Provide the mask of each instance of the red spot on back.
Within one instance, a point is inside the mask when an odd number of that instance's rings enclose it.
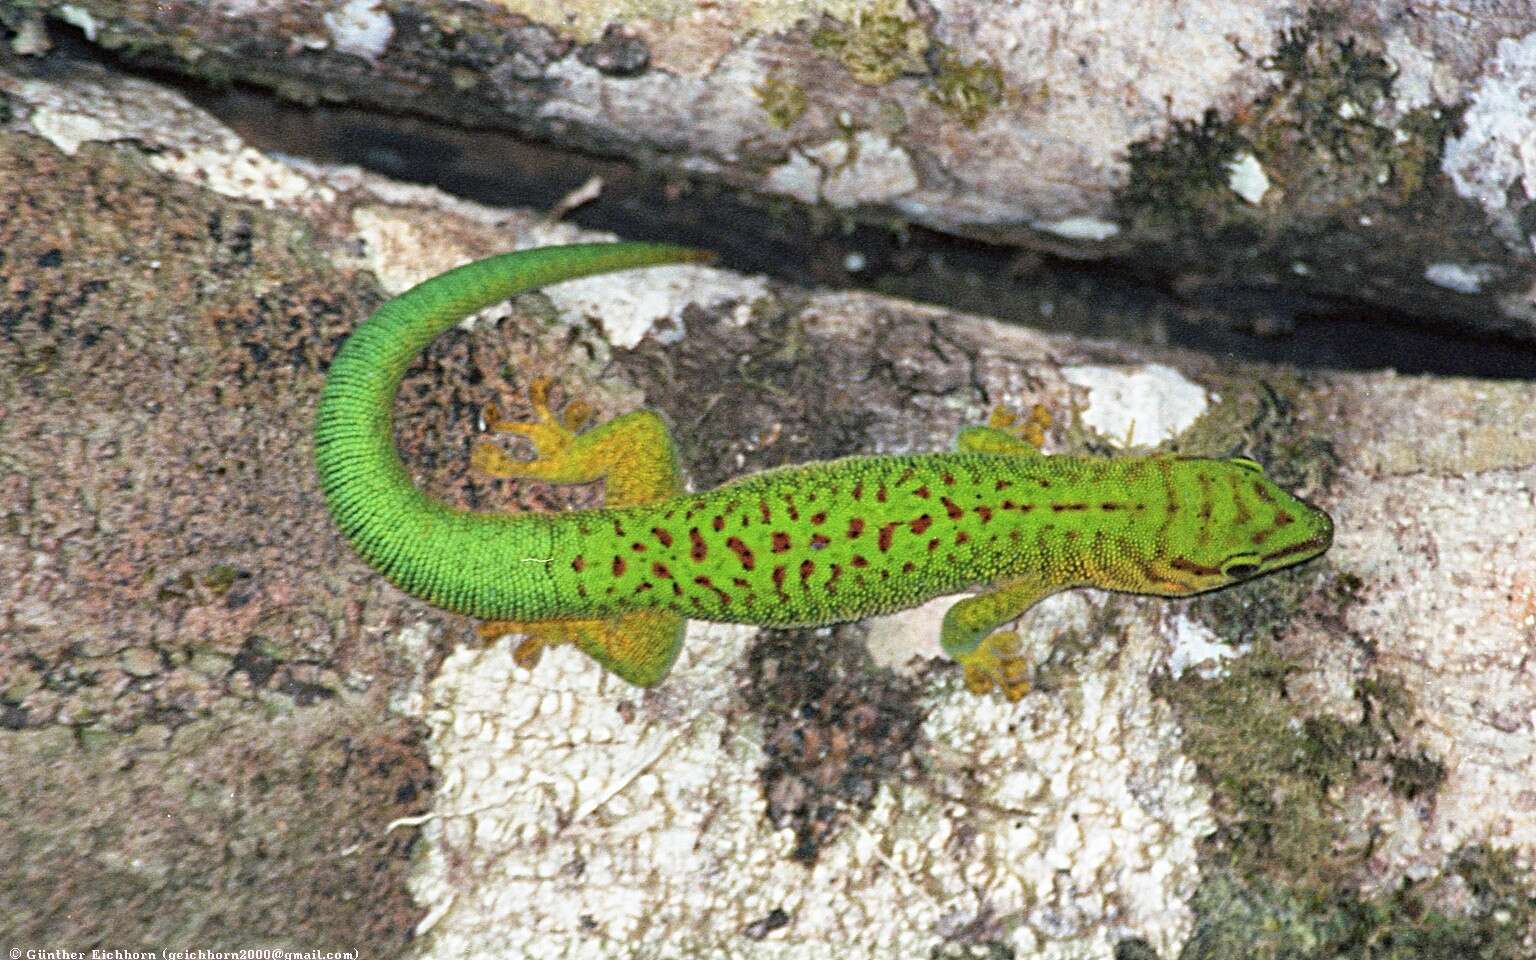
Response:
[[[815,568],[814,562],[809,559],[804,559],[800,565],[799,570],[799,578],[802,584],[805,585],[813,573]]]
[[[992,509],[986,505],[976,506],[975,511],[980,517],[983,523],[987,523],[992,519],[993,513]]]
[[[777,531],[772,534],[772,552],[777,553],[781,553],[786,552],[791,549],[791,541],[788,534],[781,531]]]
[[[886,487],[882,483],[877,490],[876,497],[878,502],[883,503],[887,502],[888,497]]]
[[[639,542],[635,542],[630,545],[633,552],[640,553],[645,552],[646,548],[645,545]]]
[[[887,552],[891,548],[894,532],[898,524],[893,522],[882,526],[878,536],[878,547],[881,552]]]
[[[572,570],[580,574],[585,568],[585,560],[583,556],[577,555],[572,559],[571,564]]]
[[[956,483],[955,478],[952,473],[946,472],[941,477],[942,482],[947,486],[952,486]]]
[[[759,510],[761,519],[763,523],[769,523],[772,517],[771,512],[766,499],[759,501]]]
[[[925,484],[913,491],[914,496],[919,498],[926,499],[930,497],[931,493],[929,489]]]
[[[940,542],[939,538],[931,538],[927,544],[927,551],[932,552],[938,548]]]
[[[810,517],[810,522],[814,525],[820,525],[826,522],[827,516],[826,512],[819,512]]]
[[[862,498],[863,490],[862,480],[857,480],[852,490],[852,497],[856,502]]]
[[[717,515],[712,518],[711,526],[713,530],[717,532],[723,531],[725,524],[725,519],[723,515]]]
[[[842,573],[842,566],[833,563],[830,567],[830,575],[827,583],[826,588],[829,593],[835,593],[836,589],[836,583]]]
[[[854,555],[851,559],[851,563],[854,567],[861,568],[867,567],[868,561],[861,555]]]
[[[1100,504],[1100,509],[1104,511],[1115,511],[1123,508],[1124,505],[1116,502],[1109,502],[1107,501]]]
[[[673,542],[673,538],[669,532],[659,527],[655,527],[651,531],[654,537],[660,542],[663,547],[670,547]]]
[[[813,535],[810,541],[810,547],[814,550],[819,550],[825,548],[830,542],[829,538],[819,533]]]
[[[736,554],[744,569],[751,571],[755,565],[754,553],[738,538],[733,536],[726,539],[726,546]]]
[[[929,515],[925,514],[910,522],[911,529],[914,534],[920,535],[926,531],[932,524],[932,519]]]
[[[712,591],[723,605],[729,606],[733,598],[725,591],[715,586],[707,575],[699,575],[694,578],[694,583]]]
[[[915,571],[915,563],[911,561],[908,561],[903,564],[903,573],[909,574]]]
[[[624,575],[626,568],[626,564],[624,560],[621,556],[615,556],[613,560],[612,569],[612,576],[619,577]]]
[[[798,511],[793,498],[786,495],[784,499],[786,504],[789,518],[793,521],[797,521],[799,517]]]
[[[941,502],[944,506],[948,515],[951,520],[957,520],[962,516],[964,511],[955,503],[948,496],[941,498]]]
[[[865,526],[865,521],[861,518],[850,519],[847,535],[849,539],[854,539],[861,535]]]
[[[1282,527],[1294,522],[1294,517],[1288,513],[1282,511],[1277,514],[1274,521],[1275,526]]]
[[[1074,512],[1087,510],[1088,506],[1086,503],[1055,503],[1051,505],[1052,512]]]
[[[785,580],[786,570],[786,566],[781,565],[774,567],[772,573],[772,580],[774,584],[776,592],[781,598],[788,598],[783,589],[783,585]]]
[[[1001,491],[1006,489],[1011,486],[1011,482],[1006,480],[997,480],[994,486],[995,491]]]
[[[667,579],[671,579],[671,574],[666,565],[660,562],[654,562],[652,568],[653,574],[660,578]]]
[[[896,482],[896,486],[901,486],[915,475],[915,468],[908,467],[898,479]]]
[[[703,561],[707,556],[708,550],[707,545],[698,528],[693,526],[689,532],[691,547],[690,557],[695,561]]]
[[[962,545],[967,542],[968,542],[969,538],[968,534],[964,530],[956,532],[954,540],[956,546]]]
[[[1262,501],[1266,503],[1274,503],[1273,497],[1262,483],[1255,481],[1252,486],[1254,494]]]
[[[624,529],[621,522],[618,518],[612,518],[613,528],[615,537],[622,538],[625,536]]]

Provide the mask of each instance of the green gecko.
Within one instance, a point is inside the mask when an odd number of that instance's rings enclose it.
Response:
[[[949,609],[940,628],[943,650],[963,667],[968,688],[1018,699],[1027,689],[1027,668],[1016,633],[999,630],[1050,593],[1081,586],[1174,597],[1204,592],[1298,563],[1324,552],[1333,540],[1330,516],[1277,487],[1253,460],[1155,456],[1108,458],[1045,456],[998,412],[987,426],[964,428],[952,453],[857,456],[765,470],[705,492],[686,492],[673,441],[658,414],[643,409],[583,431],[590,409],[576,401],[559,417],[549,409],[547,380],[532,384],[534,422],[507,422],[488,407],[488,428],[529,438],[536,458],[519,462],[489,443],[475,447],[472,463],[492,475],[567,484],[605,481],[605,508],[532,514],[470,512],[431,499],[413,485],[394,445],[392,405],[406,366],[429,342],[470,313],[546,284],[624,269],[708,259],[701,251],[657,244],[617,243],[547,247],[486,258],[428,280],[382,305],[338,350],[319,401],[313,442],[321,489],[340,529],[365,561],[402,590],[441,608],[480,619],[482,636],[523,633],[516,660],[531,668],[544,646],[571,642],[626,681],[648,687],[665,678],[679,653],[687,618],[780,627],[828,624],[903,610],[938,596],[979,588]]]

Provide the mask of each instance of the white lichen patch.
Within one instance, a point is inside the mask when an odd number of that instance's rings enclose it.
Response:
[[[1089,216],[1072,216],[1053,221],[1036,223],[1036,228],[1060,237],[1071,240],[1101,241],[1113,238],[1121,231],[1119,225],[1113,222]]]
[[[763,182],[764,189],[770,192],[786,195],[806,204],[814,204],[819,200],[822,171],[809,157],[798,151],[791,151],[786,161],[771,168]]]
[[[806,866],[791,860],[792,833],[771,829],[759,781],[761,728],[732,694],[750,628],[694,624],[682,660],[666,683],[641,695],[567,648],[551,651],[531,676],[513,666],[507,644],[449,656],[432,688],[430,755],[441,779],[412,889],[429,916],[425,957],[625,958],[647,956],[746,958],[910,958],[984,929],[985,938],[1038,958],[1111,957],[1116,941],[1142,936],[1162,955],[1176,955],[1192,927],[1185,901],[1196,885],[1195,843],[1212,825],[1206,794],[1182,754],[1171,714],[1149,691],[1146,677],[1162,647],[1153,630],[1129,624],[1124,645],[1106,643],[1084,655],[1071,690],[1029,695],[1017,706],[963,692],[953,671],[925,699],[930,775],[916,782],[892,782]]]
[[[1536,31],[1518,39],[1501,39],[1480,83],[1470,93],[1468,107],[1462,118],[1463,132],[1446,143],[1443,166],[1459,193],[1480,203],[1489,213],[1502,213],[1509,205],[1509,189],[1518,183],[1526,199],[1536,199],[1536,76]]]
[[[868,203],[888,203],[916,189],[919,183],[910,155],[884,135],[861,130],[851,138],[830,140],[804,151],[805,156],[823,170],[818,192],[820,199],[833,207],[849,208]]]
[[[94,82],[84,70],[81,76],[57,80],[23,79],[0,73],[0,90],[12,100],[13,111],[23,115],[17,128],[46,138],[61,151],[73,156],[84,143],[132,140],[156,149],[198,146],[237,150],[241,145],[240,138],[178,95],[154,84],[117,75],[108,82]]]
[[[336,198],[329,189],[318,185],[287,164],[249,147],[230,150],[213,147],[193,147],[185,149],[169,149],[147,156],[147,162],[154,169],[188,182],[196,183],[224,196],[258,203],[267,208],[296,206],[303,201],[329,205]]]
[[[89,10],[74,4],[61,4],[58,9],[58,16],[66,22],[80,29],[88,41],[95,42],[97,38],[98,24]]]
[[[649,334],[666,344],[677,341],[686,334],[684,311],[690,304],[707,309],[735,308],[737,321],[745,320],[750,303],[768,294],[766,278],[739,276],[703,266],[668,266],[605,275],[563,283],[543,291],[560,310],[574,318],[589,318],[599,323],[609,344],[631,349]]]
[[[1536,796],[1531,775],[1536,766],[1536,659],[1530,655],[1536,638],[1536,541],[1527,534],[1536,527],[1536,468],[1528,466],[1456,477],[1353,475],[1334,511],[1337,532],[1331,562],[1370,585],[1345,611],[1349,633],[1374,652],[1373,670],[1401,681],[1413,707],[1411,721],[1394,721],[1402,752],[1424,751],[1444,766],[1445,777],[1428,804],[1369,790],[1340,815],[1370,837],[1373,876],[1390,888],[1402,877],[1438,874],[1448,854],[1470,843],[1516,849],[1528,860],[1536,858]]]
[[[914,658],[942,656],[939,640],[942,621],[949,608],[963,598],[958,595],[937,598],[915,608],[887,616],[872,617],[865,621],[866,630],[865,641],[875,665],[905,673],[914,662]]]
[[[394,33],[394,24],[381,0],[348,0],[337,8],[323,14],[322,19],[330,34],[332,46],[339,52],[351,54],[372,62],[382,55]]]
[[[1467,264],[1451,262],[1437,262],[1428,265],[1424,272],[1425,279],[1438,286],[1465,294],[1477,294],[1481,292],[1484,284],[1492,278],[1493,266],[1486,264]]]
[[[146,164],[170,177],[229,197],[256,202],[264,206],[312,209],[332,203],[336,196],[290,164],[245,146],[238,136],[170,90],[130,78],[114,77],[110,83],[97,83],[85,75],[59,81],[0,79],[0,88],[26,109],[20,128],[48,139],[61,151],[72,156],[89,142],[135,141],[146,146]]]
[[[1135,366],[1087,365],[1064,367],[1061,372],[1064,379],[1087,392],[1087,399],[1081,411],[1082,423],[1116,446],[1123,448],[1155,446],[1180,434],[1194,423],[1207,409],[1212,399],[1204,388],[1186,378],[1175,369],[1159,364]]]
[[[1250,648],[1249,644],[1234,645],[1222,643],[1216,634],[1204,625],[1179,612],[1168,618],[1171,647],[1167,663],[1169,671],[1177,678],[1192,668],[1201,678],[1212,679],[1226,674],[1225,661],[1244,655]]]
[[[645,21],[652,21],[649,30],[686,21],[702,7],[712,6],[692,0],[588,0],[555,4],[547,0],[490,0],[496,4],[583,42],[597,41],[609,25]],[[737,0],[719,6],[739,34],[782,32],[803,21],[826,15],[845,22],[854,22],[861,14],[876,10],[892,10],[912,17],[904,4],[893,3],[889,0]]]
[[[1259,160],[1253,154],[1244,152],[1224,166],[1228,172],[1228,185],[1241,199],[1252,205],[1259,205],[1270,188],[1270,182]]]

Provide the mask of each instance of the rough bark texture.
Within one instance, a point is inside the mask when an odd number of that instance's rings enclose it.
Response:
[[[1408,9],[1395,0],[1344,4],[1113,1],[1107,4],[979,3],[974,0],[796,0],[699,6],[674,0],[484,0],[480,2],[171,0],[3,0],[0,12],[35,50],[39,15],[63,19],[129,59],[213,79],[252,82],[307,101],[340,99],[501,129],[712,178],[878,222],[902,220],[962,235],[1090,258],[1118,256],[1222,318],[1282,327],[1291,316],[1351,305],[1388,310],[1429,323],[1536,338],[1531,206],[1535,191],[1536,16],[1525,5],[1489,1]]]
[[[1536,629],[1536,387],[1373,375],[1317,377],[1058,338],[877,297],[810,293],[696,267],[595,279],[519,299],[501,325],[446,335],[409,376],[399,403],[401,448],[433,494],[481,508],[550,508],[594,497],[473,479],[465,467],[479,402],[516,410],[529,377],[547,373],[609,415],[649,403],[673,421],[695,484],[810,457],[937,448],[996,403],[1045,405],[1059,416],[1048,449],[1111,452],[1132,440],[1205,455],[1245,451],[1336,516],[1337,544],[1319,563],[1179,604],[1083,592],[1057,597],[1023,621],[1037,655],[1036,689],[1016,705],[971,696],[936,654],[941,603],[862,625],[789,633],[696,625],[674,677],[642,695],[569,650],[554,650],[531,676],[512,665],[509,643],[474,648],[469,625],[399,595],[351,556],[327,520],[308,465],[309,413],[337,339],[386,293],[477,254],[575,239],[576,230],[344,170],[298,165],[260,154],[165,90],[92,67],[0,78],[0,802],[0,941],[53,948],[358,949],[365,955],[612,957],[669,956],[910,956],[1199,957],[1321,955],[1529,957],[1536,948],[1533,633]]]

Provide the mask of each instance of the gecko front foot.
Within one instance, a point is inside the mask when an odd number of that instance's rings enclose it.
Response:
[[[982,696],[997,688],[1010,702],[1017,702],[1029,689],[1029,663],[1021,654],[1022,645],[1019,635],[1013,631],[1000,631],[991,634],[978,643],[975,649],[956,658],[962,664],[967,690]]]
[[[1043,404],[1036,403],[1032,405],[1028,416],[1022,419],[1017,412],[1001,404],[994,407],[989,416],[987,426],[993,429],[1006,432],[1038,449],[1043,446],[1045,439],[1045,431],[1054,423],[1050,413]]]
[[[1039,456],[1045,440],[1045,432],[1052,424],[1052,417],[1042,404],[1033,404],[1028,417],[1021,419],[1016,412],[1000,404],[993,409],[985,426],[964,427],[957,439],[957,448],[964,452],[999,454],[1030,457]]]

